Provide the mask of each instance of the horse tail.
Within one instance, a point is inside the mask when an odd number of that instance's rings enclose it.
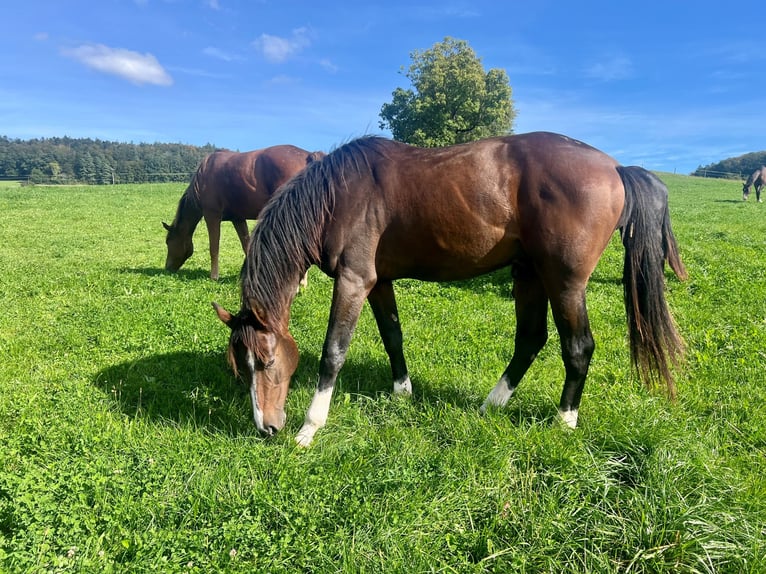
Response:
[[[625,204],[620,222],[625,255],[623,278],[624,294],[632,361],[645,383],[651,387],[659,377],[665,382],[669,396],[675,399],[676,389],[670,367],[679,365],[684,352],[684,343],[676,328],[665,298],[664,265],[665,259],[679,279],[684,280],[688,276],[678,252],[678,248],[670,223],[667,188],[659,178],[643,168],[617,166],[625,191]]]

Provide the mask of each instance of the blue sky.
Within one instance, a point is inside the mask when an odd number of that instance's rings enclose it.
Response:
[[[412,0],[307,2],[294,0],[27,0],[5,10],[0,45],[0,135],[23,139],[58,136],[87,137],[126,142],[177,142],[199,145],[208,143],[241,151],[285,143],[326,151],[354,137],[370,133],[388,135],[378,126],[380,109],[396,87],[410,87],[402,71],[410,65],[412,50],[424,50],[448,36],[467,41],[488,68],[504,68],[509,75],[517,115],[514,132],[550,130],[586,141],[628,164],[687,174],[697,167],[766,147],[766,31],[760,3],[667,0],[639,2],[604,1]]]

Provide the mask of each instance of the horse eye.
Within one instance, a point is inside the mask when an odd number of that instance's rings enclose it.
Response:
[[[267,369],[271,368],[274,365],[275,359],[272,359],[265,363],[264,364],[264,368]]]

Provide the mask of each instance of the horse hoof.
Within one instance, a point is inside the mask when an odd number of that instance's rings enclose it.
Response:
[[[559,410],[559,416],[561,421],[566,428],[570,429],[574,429],[577,427],[578,417],[578,410],[567,410],[565,411]]]
[[[308,448],[312,444],[314,435],[317,429],[311,426],[304,426],[295,437],[295,441],[297,445],[304,448]]]

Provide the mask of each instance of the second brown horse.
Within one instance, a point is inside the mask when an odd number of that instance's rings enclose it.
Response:
[[[167,255],[165,269],[169,271],[177,271],[194,252],[192,236],[200,220],[204,217],[208,232],[211,263],[210,277],[216,281],[219,276],[219,249],[221,221],[231,221],[237,232],[243,249],[246,254],[250,238],[246,219],[257,219],[262,209],[276,189],[313,161],[324,156],[323,152],[310,152],[291,145],[279,145],[248,152],[216,151],[203,159],[179,202],[175,218],[171,224],[162,223],[166,230]]]

